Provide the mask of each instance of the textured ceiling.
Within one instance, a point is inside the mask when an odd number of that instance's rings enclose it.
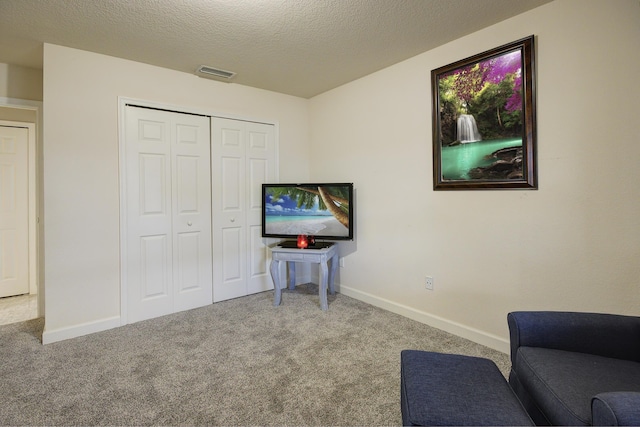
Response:
[[[123,58],[190,73],[202,64],[238,73],[233,82],[306,98],[316,95],[546,3],[552,0],[0,0],[0,62],[42,69],[42,44],[46,42]]]

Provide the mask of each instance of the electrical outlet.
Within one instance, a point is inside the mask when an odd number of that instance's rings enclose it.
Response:
[[[434,288],[434,281],[433,277],[429,276],[426,276],[425,279],[425,288],[428,290],[433,290]]]

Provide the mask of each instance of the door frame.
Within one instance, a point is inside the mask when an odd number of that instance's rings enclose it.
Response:
[[[40,218],[42,218],[42,173],[41,169],[43,140],[42,125],[42,102],[11,98],[0,97],[0,106],[8,108],[34,111],[36,118],[35,122],[25,122],[0,120],[0,125],[25,128],[29,129],[28,148],[28,164],[29,174],[28,178],[29,184],[28,194],[29,210],[28,226],[29,230],[29,294],[37,294],[38,317],[44,316],[45,307],[44,284],[42,280],[43,263],[44,259],[41,245],[44,228]]]
[[[126,124],[125,115],[127,105],[145,108],[149,108],[178,113],[202,115],[212,118],[216,117],[237,120],[273,125],[275,133],[275,146],[276,154],[279,153],[279,123],[275,121],[253,118],[216,112],[207,109],[168,104],[134,98],[118,96],[118,133],[119,155],[119,180],[120,208],[120,293],[121,300],[120,313],[120,324],[123,326],[127,324],[128,303],[127,298],[127,257],[126,248],[123,244],[126,240],[127,223],[126,189],[126,175],[125,171],[126,157],[125,145],[126,141]],[[276,155],[275,163],[276,175],[275,179],[278,180],[279,174],[279,156]],[[212,228],[212,243],[214,237]]]

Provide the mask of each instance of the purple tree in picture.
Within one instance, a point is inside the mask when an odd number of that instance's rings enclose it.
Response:
[[[519,134],[523,107],[522,51],[518,49],[502,53],[485,60],[470,63],[442,74],[438,83],[440,96],[442,138],[449,143],[457,141],[466,142],[474,142],[484,138],[493,139]],[[471,136],[466,133],[464,124],[469,122],[472,128],[478,129]]]
[[[510,111],[517,111],[522,109],[521,89],[522,85],[521,60],[521,51],[515,51],[489,60],[488,59],[486,67],[488,70],[486,80],[487,82],[497,84],[510,74],[514,76],[514,82],[513,93],[507,101],[504,109]]]
[[[514,111],[521,110],[522,106],[521,93],[522,78],[521,71],[521,53],[519,50],[484,61],[464,67],[443,75],[443,78],[453,75],[456,76],[452,87],[455,92],[457,97],[467,105],[471,103],[474,97],[484,88],[487,83],[499,84],[503,80],[511,73],[514,77],[514,83],[513,92],[511,96],[508,100],[505,107],[508,111]]]
[[[472,101],[478,92],[480,92],[486,83],[488,62],[480,62],[482,63],[473,64],[457,70],[451,74],[456,75],[456,77],[453,83],[453,88],[456,93],[457,97],[461,100],[468,106]]]

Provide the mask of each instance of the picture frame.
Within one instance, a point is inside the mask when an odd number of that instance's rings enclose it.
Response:
[[[485,190],[508,189],[537,189],[536,134],[535,48],[533,35],[469,57],[431,71],[433,146],[433,190]]]

